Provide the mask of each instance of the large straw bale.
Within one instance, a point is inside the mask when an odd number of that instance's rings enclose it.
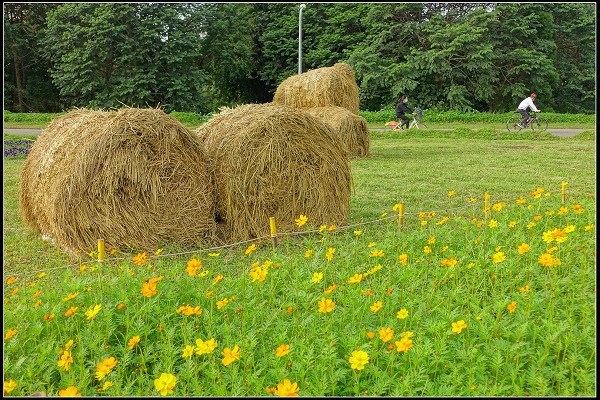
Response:
[[[338,106],[346,108],[351,112],[358,115],[359,111],[359,90],[353,70],[347,63],[337,63],[333,66],[315,69],[298,75],[293,75],[281,82],[274,95],[273,103],[282,104],[300,108],[307,108],[329,106]]]
[[[308,108],[304,110],[310,114],[315,116],[332,127],[340,135],[338,135],[347,146],[350,156],[355,157],[366,157],[370,156],[369,148],[370,142],[368,124],[364,118],[351,112],[344,108],[336,106],[329,106],[327,107],[320,107]]]
[[[349,158],[332,128],[315,117],[299,109],[282,105],[268,103],[244,105],[217,115],[195,131],[204,141],[206,155],[209,159],[216,188],[217,210],[217,221],[225,224],[226,240],[245,240],[269,235],[269,217],[275,217],[278,232],[287,232],[307,229],[297,227],[293,221],[301,214],[308,215],[309,224],[344,224],[347,220],[352,182]]]
[[[41,134],[32,148],[21,173],[20,202],[22,216],[27,225],[70,250],[94,248],[98,238],[113,246],[149,249],[159,244],[168,243],[185,245],[199,243],[214,235],[214,186],[211,180],[200,140],[177,120],[158,109],[125,108],[117,111],[74,110],[54,120]]]

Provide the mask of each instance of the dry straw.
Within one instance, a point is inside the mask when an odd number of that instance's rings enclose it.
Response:
[[[74,110],[52,121],[33,146],[24,166],[21,176],[20,199],[21,212],[25,223],[41,234],[49,236],[65,248],[88,250],[94,248],[99,238],[104,239],[108,245],[148,249],[161,243],[198,244],[215,234],[214,208],[214,186],[211,181],[201,143],[195,135],[178,121],[159,109],[143,109],[127,108],[115,111]]]
[[[346,63],[337,63],[333,66],[315,69],[298,75],[294,75],[286,79],[278,86],[273,99],[273,103],[282,104],[300,108],[307,108],[329,106],[337,106],[345,108],[358,116],[359,110],[359,89],[352,68]]]
[[[366,157],[370,156],[369,148],[370,144],[369,130],[366,120],[362,117],[352,113],[345,108],[334,106],[320,107],[310,108],[303,110],[315,116],[331,126],[339,135],[342,141],[346,144],[349,154],[354,157]]]
[[[276,217],[278,232],[298,231],[294,221],[301,214],[307,215],[311,224],[342,224],[347,221],[352,183],[349,159],[334,130],[318,119],[296,108],[269,103],[244,105],[234,109],[224,110],[195,131],[205,143],[205,153],[209,159],[216,188],[217,210],[218,221],[222,221],[224,240],[242,240],[269,235],[269,217]]]

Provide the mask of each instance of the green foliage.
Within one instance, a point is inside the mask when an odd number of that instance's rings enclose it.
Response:
[[[4,65],[5,108],[14,111],[61,111],[75,107],[164,106],[168,111],[177,110],[207,114],[224,105],[270,102],[278,84],[298,71],[298,3],[177,3],[127,3],[21,4],[6,5]],[[337,62],[347,62],[353,67],[360,90],[360,108],[373,111],[393,106],[400,95],[406,94],[426,108],[504,113],[515,109],[518,102],[534,91],[539,94],[539,106],[544,112],[595,113],[595,4],[587,3],[360,3],[309,3],[303,13],[302,71],[329,66]]]

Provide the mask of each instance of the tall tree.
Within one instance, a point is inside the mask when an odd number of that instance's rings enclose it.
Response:
[[[46,13],[57,5],[53,4],[32,3],[7,3],[3,5],[4,29],[4,83],[5,109],[10,109],[21,112],[42,111],[57,111],[59,107],[58,90],[53,86],[48,74],[49,62],[43,55],[38,44],[45,23]]]
[[[88,3],[71,3],[61,5],[48,14],[48,23],[45,43],[53,62],[52,77],[70,106],[119,107],[123,105],[144,107],[162,105],[168,111],[179,109],[206,111],[204,101],[199,89],[208,78],[198,67],[198,47],[201,39],[199,30],[189,22],[190,5],[153,3],[148,4]]]

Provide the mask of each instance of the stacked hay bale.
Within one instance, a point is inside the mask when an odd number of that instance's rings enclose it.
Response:
[[[23,220],[33,229],[56,240],[61,245],[72,250],[94,248],[98,239],[103,238],[109,245],[148,249],[163,242],[186,244],[198,243],[214,235],[214,190],[201,143],[195,135],[177,120],[158,109],[140,109],[130,108],[116,111],[75,110],[54,120],[42,133],[32,148],[21,173],[20,204]]]
[[[336,106],[328,106],[326,107],[317,107],[305,109],[306,112],[317,117],[332,127],[335,131],[339,132],[339,136],[346,146],[351,157],[365,157],[370,156],[369,148],[370,144],[370,140],[368,126],[366,120],[362,117],[352,113],[344,108]]]
[[[275,217],[279,232],[299,230],[293,221],[301,214],[307,215],[311,224],[342,224],[347,221],[352,183],[349,158],[332,128],[315,117],[293,107],[269,103],[265,104],[250,104],[221,112],[195,131],[204,142],[205,152],[210,162],[212,175],[216,186],[217,216],[224,224],[225,240],[242,240],[269,235],[269,217]]]
[[[342,106],[358,116],[359,110],[359,91],[352,68],[346,63],[337,63],[333,66],[315,69],[301,74],[292,76],[284,80],[277,88],[272,103],[283,104],[300,108],[308,108],[328,106]]]

